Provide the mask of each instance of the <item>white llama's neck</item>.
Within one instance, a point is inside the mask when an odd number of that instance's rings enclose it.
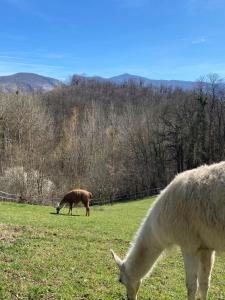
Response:
[[[157,240],[154,236],[153,231],[150,224],[148,224],[145,222],[142,227],[137,237],[134,242],[134,244],[131,248],[126,257],[124,261],[125,267],[126,272],[128,276],[134,280],[139,280],[143,278],[152,268],[154,264],[164,249]]]

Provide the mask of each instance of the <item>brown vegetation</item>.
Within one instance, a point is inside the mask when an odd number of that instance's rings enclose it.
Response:
[[[225,160],[225,92],[220,80],[217,75],[211,75],[199,82],[194,91],[185,91],[178,89],[146,87],[132,83],[121,85],[114,85],[108,82],[86,81],[80,81],[73,85],[63,86],[58,88],[47,94],[0,94],[0,178],[8,170],[15,167],[22,168],[28,174],[36,174],[30,183],[29,178],[11,187],[18,187],[18,191],[7,191],[20,194],[25,197],[36,196],[41,198],[50,197],[55,197],[76,186],[82,186],[86,189],[93,191],[96,198],[105,199],[112,199],[121,193],[134,193],[153,188],[165,186],[177,172],[193,168],[204,163],[210,163]],[[47,194],[45,186],[48,181],[54,183],[54,191]],[[0,190],[6,191],[5,182],[0,180]],[[34,189],[30,188],[34,184]]]

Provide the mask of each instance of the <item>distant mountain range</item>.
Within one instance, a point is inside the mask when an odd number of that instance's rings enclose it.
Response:
[[[189,90],[193,89],[196,85],[196,82],[190,81],[170,80],[156,80],[136,75],[126,73],[120,75],[108,78],[101,77],[97,76],[75,75],[73,75],[79,79],[80,78],[84,80],[94,80],[102,82],[104,82],[108,81],[117,84],[122,84],[126,83],[133,82],[137,84],[141,84],[143,86],[150,86],[159,87],[164,86],[174,88],[180,88],[184,90]]]
[[[164,86],[175,88],[179,87],[180,88],[187,90],[189,90],[195,87],[197,83],[190,81],[168,80],[158,80],[150,79],[145,77],[134,75],[128,74],[126,73],[124,74],[109,78],[109,80],[117,84],[121,84],[125,82],[134,81],[132,82],[140,83],[144,86],[150,86],[150,85],[154,86],[159,87],[163,85]]]
[[[6,76],[0,76],[0,91],[6,93],[10,92],[14,92],[18,90],[22,90],[26,92],[42,91],[45,92],[49,91],[63,83],[56,79],[32,73],[17,73],[12,75]],[[86,76],[76,75],[78,78],[82,78],[85,80],[108,81],[117,84],[123,84],[131,81],[144,86],[153,86],[157,87],[164,86],[175,88],[178,87],[187,90],[193,89],[197,83],[190,81],[168,80],[156,80],[136,75],[133,75],[125,73],[120,75],[109,78],[100,77],[96,76],[90,77]]]
[[[21,90],[27,92],[43,91],[44,92],[49,91],[53,89],[61,83],[59,80],[53,78],[47,77],[32,73],[17,73],[12,75],[6,76],[0,76],[0,91],[5,93],[12,92],[16,92],[17,90]]]

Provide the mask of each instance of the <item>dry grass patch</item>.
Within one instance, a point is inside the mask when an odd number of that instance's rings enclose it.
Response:
[[[22,235],[25,229],[25,227],[15,226],[4,224],[0,224],[0,241],[2,241],[6,243],[14,243],[19,236]]]

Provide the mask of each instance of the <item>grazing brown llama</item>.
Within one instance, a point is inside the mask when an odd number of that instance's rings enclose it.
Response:
[[[210,284],[210,278],[214,260],[214,251],[225,251],[225,161],[217,164],[207,165],[178,174],[175,178],[161,193],[151,209],[149,211],[144,222],[140,228],[134,241],[124,260],[122,260],[112,251],[113,256],[119,268],[120,272],[119,281],[126,286],[128,300],[137,300],[137,294],[142,278],[150,272],[162,252],[173,245],[178,245],[181,249],[184,261],[186,276],[187,300],[195,300],[197,288],[199,288],[200,300],[207,300],[208,289]]]
[[[72,212],[73,206],[77,205],[80,202],[82,202],[86,209],[86,216],[90,216],[90,211],[89,204],[92,198],[93,198],[92,193],[89,192],[85,190],[79,189],[74,189],[66,194],[56,208],[56,212],[58,215],[60,211],[65,205],[69,205],[69,209],[68,214],[71,214],[72,216]]]

